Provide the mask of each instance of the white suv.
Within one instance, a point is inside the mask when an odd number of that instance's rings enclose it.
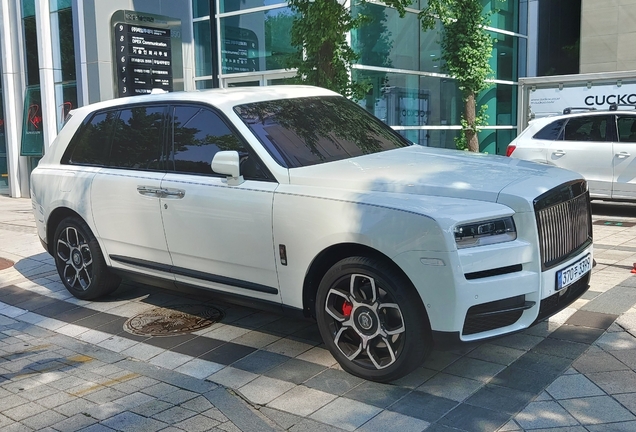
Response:
[[[538,162],[572,170],[580,173],[588,180],[591,198],[618,200],[636,200],[636,110],[618,110],[616,106],[612,106],[609,111],[600,111],[572,112],[578,109],[567,109],[563,115],[542,118],[531,121],[529,126],[514,140],[508,145],[507,156]]]
[[[412,144],[356,104],[332,92],[314,87],[279,86],[140,96],[109,101],[76,109],[32,175],[32,197],[39,237],[55,259],[61,279],[70,292],[81,299],[93,299],[116,290],[121,277],[171,288],[197,287],[228,297],[316,319],[325,344],[344,369],[372,381],[395,380],[419,365],[434,341],[475,341],[520,331],[564,308],[588,289],[592,259],[592,228],[586,180],[571,171],[501,157],[422,147]]]

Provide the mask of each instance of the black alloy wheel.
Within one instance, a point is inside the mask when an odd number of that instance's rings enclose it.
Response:
[[[90,300],[107,295],[119,287],[120,279],[111,273],[107,267],[98,243],[87,224],[78,217],[68,217],[61,222],[56,230],[54,241],[54,256],[58,273],[65,286],[75,297],[86,300]]]
[[[319,287],[316,301],[318,326],[324,342],[344,370],[366,379],[381,382],[393,381],[419,366],[430,349],[430,327],[422,301],[410,281],[400,272],[382,261],[365,257],[349,257],[338,262],[326,273]]]

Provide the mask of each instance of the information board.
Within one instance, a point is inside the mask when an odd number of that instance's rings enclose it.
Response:
[[[118,93],[119,97],[149,94],[155,88],[169,91],[173,91],[173,77],[171,39],[171,30],[169,29],[123,23],[115,23],[114,31],[115,49],[116,53]]]

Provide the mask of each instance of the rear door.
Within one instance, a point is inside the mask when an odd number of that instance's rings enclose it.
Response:
[[[615,199],[636,199],[636,115],[630,115],[624,114],[616,116],[616,123],[617,137],[613,144],[613,163],[614,164],[612,198]]]
[[[273,195],[278,185],[248,146],[220,113],[206,106],[185,104],[170,107],[168,171],[161,185],[165,195],[161,200],[164,226],[176,281],[276,302],[280,302],[272,229]],[[237,150],[241,156],[241,173],[246,181],[236,186],[229,186],[225,176],[212,172],[211,163],[216,151]]]
[[[165,174],[164,134],[166,105],[146,105],[124,108],[118,111],[113,131],[112,145],[107,165],[96,174],[92,184],[91,193],[95,226],[109,256],[113,266],[155,275],[157,271],[163,272],[162,276],[174,280],[173,276],[169,273],[171,262],[164,234],[160,208],[161,182]]]
[[[548,149],[547,162],[554,165],[580,173],[587,179],[591,194],[596,197],[610,197],[612,192],[613,172],[613,153],[612,144],[608,131],[609,126],[613,124],[611,115],[574,116],[568,120],[563,130],[561,140],[552,141]]]

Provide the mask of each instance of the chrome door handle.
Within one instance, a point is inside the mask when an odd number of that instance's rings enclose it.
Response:
[[[184,197],[185,195],[185,190],[178,189],[166,188],[167,189],[162,189],[163,195],[163,197],[167,197],[180,199]]]
[[[622,159],[632,156],[629,153],[625,152],[621,152],[616,154],[617,157]]]
[[[563,156],[567,153],[562,150],[557,150],[552,153],[556,156]]]
[[[137,190],[139,194],[146,196],[150,196],[159,197],[163,196],[163,190],[159,188],[156,188],[148,186],[137,186]]]

